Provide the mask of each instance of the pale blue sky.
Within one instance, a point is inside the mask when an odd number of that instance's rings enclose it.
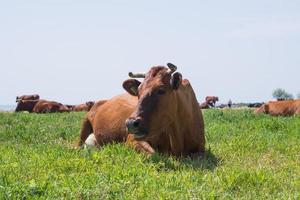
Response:
[[[160,0],[144,1],[140,0],[122,1],[108,0],[110,1],[40,0],[5,1],[0,0],[0,104],[13,104],[16,95],[38,93],[42,98],[56,100],[65,103],[80,103],[89,100],[108,98],[123,92],[122,83],[127,77],[128,71],[145,71],[154,65],[164,65],[168,62],[174,63],[185,78],[190,80],[200,103],[206,95],[218,95],[221,102],[227,102],[230,97],[235,102],[270,101],[273,89],[280,87],[295,95],[300,89],[300,1],[253,0],[249,1],[164,1]]]

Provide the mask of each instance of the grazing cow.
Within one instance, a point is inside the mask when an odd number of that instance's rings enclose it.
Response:
[[[257,109],[255,111],[256,114],[262,113],[269,114],[273,116],[287,116],[300,115],[300,99],[296,99],[298,100],[293,100],[275,101],[271,101],[263,105]]]
[[[77,105],[72,108],[73,111],[90,111],[90,110],[95,103],[94,101],[91,101],[87,102],[83,104]]]
[[[210,106],[215,107],[215,103],[220,100],[219,99],[219,98],[215,96],[207,96],[205,99],[205,100]]]
[[[35,95],[27,95],[17,96],[16,98],[16,102],[19,102],[21,100],[37,100],[41,97],[37,94],[33,94]]]
[[[38,113],[44,113],[61,112],[68,112],[69,110],[70,109],[66,106],[60,103],[54,101],[40,100],[36,103],[36,104],[33,109],[33,112]]]
[[[80,137],[79,145],[82,145],[93,131],[94,135],[91,140],[99,145],[115,142],[125,142],[136,149],[136,150],[152,154],[156,151],[177,156],[184,155],[188,155],[205,151],[204,123],[201,110],[196,99],[194,92],[188,80],[183,80],[180,73],[175,73],[176,67],[169,63],[168,68],[161,66],[152,67],[147,74],[129,74],[133,78],[145,78],[142,83],[135,79],[124,80],[123,87],[131,95],[125,94],[115,97],[100,105],[95,104],[92,109],[88,112],[83,124]]]
[[[33,113],[33,109],[38,102],[40,100],[19,100],[15,110],[15,112],[27,111],[31,113],[32,111]]]

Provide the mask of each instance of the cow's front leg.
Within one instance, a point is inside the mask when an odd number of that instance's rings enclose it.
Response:
[[[139,141],[135,140],[132,134],[129,134],[127,138],[126,144],[134,148],[136,151],[145,153],[149,155],[151,155],[155,153],[155,151],[148,142],[144,141]]]
[[[155,152],[155,151],[148,142],[144,141],[138,141],[136,142],[134,147],[136,151],[140,152],[144,152],[150,155],[154,154]]]

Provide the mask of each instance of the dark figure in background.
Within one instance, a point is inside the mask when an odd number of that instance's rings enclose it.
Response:
[[[230,98],[228,102],[228,107],[231,108],[232,106],[232,100]]]
[[[249,103],[248,106],[250,108],[257,108],[261,107],[264,103],[264,102],[260,103]]]

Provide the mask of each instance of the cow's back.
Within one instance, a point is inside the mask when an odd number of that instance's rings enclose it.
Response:
[[[273,116],[291,116],[297,114],[298,114],[300,107],[300,99],[296,100],[292,100],[278,101],[272,101],[268,103],[267,112],[269,114]]]
[[[40,113],[44,111],[45,108],[46,110],[46,102],[48,101],[44,100],[39,100],[36,104],[33,109],[33,112],[38,113]]]
[[[123,94],[101,103],[97,105],[97,103],[93,106],[91,110],[88,114],[88,117],[92,125],[93,130],[98,144],[104,144],[112,142],[118,142],[125,141],[127,135],[125,125],[125,120],[130,116],[134,109],[137,104],[137,98],[128,94]]]

